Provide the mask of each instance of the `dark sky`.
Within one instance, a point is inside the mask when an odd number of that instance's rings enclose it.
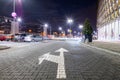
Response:
[[[61,26],[65,26],[66,24],[66,19],[67,17],[71,17],[73,18],[75,23],[74,22],[74,26],[77,26],[79,24],[83,24],[84,20],[87,18],[89,18],[91,22],[92,26],[96,27],[96,20],[97,4],[97,0],[22,0],[22,4],[18,3],[20,4],[17,3],[16,10],[18,12],[18,16],[22,16],[24,20],[24,22],[36,22],[40,21],[41,23],[48,22],[51,26],[56,27]],[[12,8],[12,1],[14,0],[0,0],[0,16],[11,16]]]

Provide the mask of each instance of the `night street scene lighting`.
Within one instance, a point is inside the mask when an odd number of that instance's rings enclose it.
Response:
[[[62,27],[59,27],[59,31],[62,31]]]
[[[22,22],[22,20],[19,16],[17,19],[18,22]]]
[[[48,24],[46,23],[45,22],[44,27],[48,28]]]
[[[120,0],[0,0],[0,80],[120,80]]]
[[[83,27],[83,25],[79,25],[79,29],[82,29]]]
[[[68,24],[72,24],[73,23],[73,19],[69,18],[68,17],[67,22]]]
[[[72,37],[72,29],[73,19],[71,18],[67,18],[67,23],[69,24],[70,28],[69,33],[70,31],[70,37]]]

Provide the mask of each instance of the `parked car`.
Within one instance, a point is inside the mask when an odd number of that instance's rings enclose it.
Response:
[[[25,37],[24,40],[26,42],[32,42],[30,41],[34,42],[35,40],[35,42],[42,41],[42,37],[40,36],[33,35],[29,35]]]
[[[24,38],[28,35],[26,34],[15,34],[14,37],[14,41],[24,41]]]
[[[43,37],[43,40],[52,40],[48,37]]]
[[[0,41],[2,41],[6,40],[6,39],[5,35],[1,34],[0,35]]]
[[[5,34],[6,40],[7,41],[13,40],[14,39],[14,35],[10,34]]]

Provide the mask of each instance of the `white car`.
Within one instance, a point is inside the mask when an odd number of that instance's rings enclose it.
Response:
[[[42,37],[41,36],[29,35],[25,37],[24,40],[26,42],[33,42],[36,41],[34,42],[42,41]]]

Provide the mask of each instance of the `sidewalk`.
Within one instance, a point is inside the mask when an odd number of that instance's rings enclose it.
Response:
[[[120,53],[120,41],[93,41],[93,42],[88,44],[88,45],[93,46],[100,48],[106,49],[111,51]]]
[[[10,47],[0,45],[0,50],[3,50],[11,48]]]

